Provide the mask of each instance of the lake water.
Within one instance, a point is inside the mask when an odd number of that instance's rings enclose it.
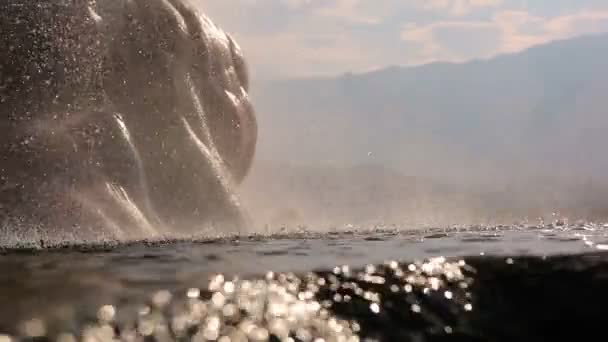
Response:
[[[282,235],[237,237],[214,240],[143,242],[115,245],[76,246],[72,245],[48,249],[24,248],[3,249],[0,258],[0,335],[0,342],[16,340],[157,341],[213,340],[232,341],[360,341],[543,340],[584,337],[594,332],[604,333],[608,307],[608,256],[601,251],[608,248],[608,225],[581,223],[570,225],[479,227],[415,230],[382,229],[328,233],[299,232]]]

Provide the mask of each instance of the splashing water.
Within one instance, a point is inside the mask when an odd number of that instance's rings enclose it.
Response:
[[[49,3],[36,0],[0,5],[2,25],[9,26],[11,34],[0,35],[10,49],[0,52],[0,68],[2,74],[0,110],[7,113],[0,123],[0,153],[7,162],[0,169],[0,209],[3,213],[2,244],[18,241],[52,244],[67,238],[82,242],[173,238],[206,234],[210,228],[218,234],[245,229],[246,220],[235,189],[249,169],[255,150],[257,128],[252,107],[247,96],[248,75],[240,49],[233,40],[187,2],[159,0],[147,1],[105,0]],[[48,79],[48,94],[39,93],[41,79]],[[31,62],[40,68],[34,73],[23,66]],[[57,63],[63,65],[63,73],[53,71]]]

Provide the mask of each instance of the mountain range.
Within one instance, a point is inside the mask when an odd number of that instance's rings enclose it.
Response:
[[[499,56],[488,60],[477,60],[461,64],[437,63],[416,67],[391,67],[364,74],[349,74],[336,77],[283,80],[254,85],[253,96],[260,122],[260,145],[258,159],[308,164],[326,163],[344,165],[375,163],[392,167],[412,175],[438,167],[449,167],[460,174],[470,172],[471,166],[491,170],[514,168],[545,173],[547,167],[570,174],[600,175],[608,166],[608,153],[604,153],[608,120],[608,34],[574,38],[534,47],[520,53]]]
[[[521,52],[458,64],[436,63],[413,67],[390,67],[363,74],[349,74],[333,77],[283,80],[254,84],[252,93],[260,128],[257,160],[243,192],[257,213],[273,208],[266,216],[276,221],[311,222],[311,218],[327,218],[327,222],[370,222],[406,220],[416,216],[435,219],[444,213],[445,222],[474,222],[482,218],[532,217],[558,211],[581,217],[608,217],[608,156],[606,152],[608,125],[608,34],[597,34],[548,43]]]

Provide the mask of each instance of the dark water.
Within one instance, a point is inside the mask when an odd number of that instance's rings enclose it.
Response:
[[[255,341],[354,341],[367,340],[400,341],[487,340],[491,341],[542,340],[586,337],[593,333],[605,333],[608,305],[608,255],[602,252],[608,245],[608,226],[594,224],[562,225],[537,227],[487,227],[417,231],[379,230],[363,232],[301,233],[267,237],[246,237],[206,241],[141,242],[121,245],[69,246],[47,249],[4,249],[0,258],[0,334],[0,342],[23,339],[73,341],[178,341],[186,340]]]

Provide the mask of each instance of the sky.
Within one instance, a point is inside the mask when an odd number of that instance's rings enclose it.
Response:
[[[608,32],[608,1],[604,0],[192,0],[217,24],[234,37],[244,51],[254,78],[265,80],[336,75],[351,72],[359,73],[394,65],[414,66],[436,61],[459,62],[520,51],[534,45],[591,33]]]

